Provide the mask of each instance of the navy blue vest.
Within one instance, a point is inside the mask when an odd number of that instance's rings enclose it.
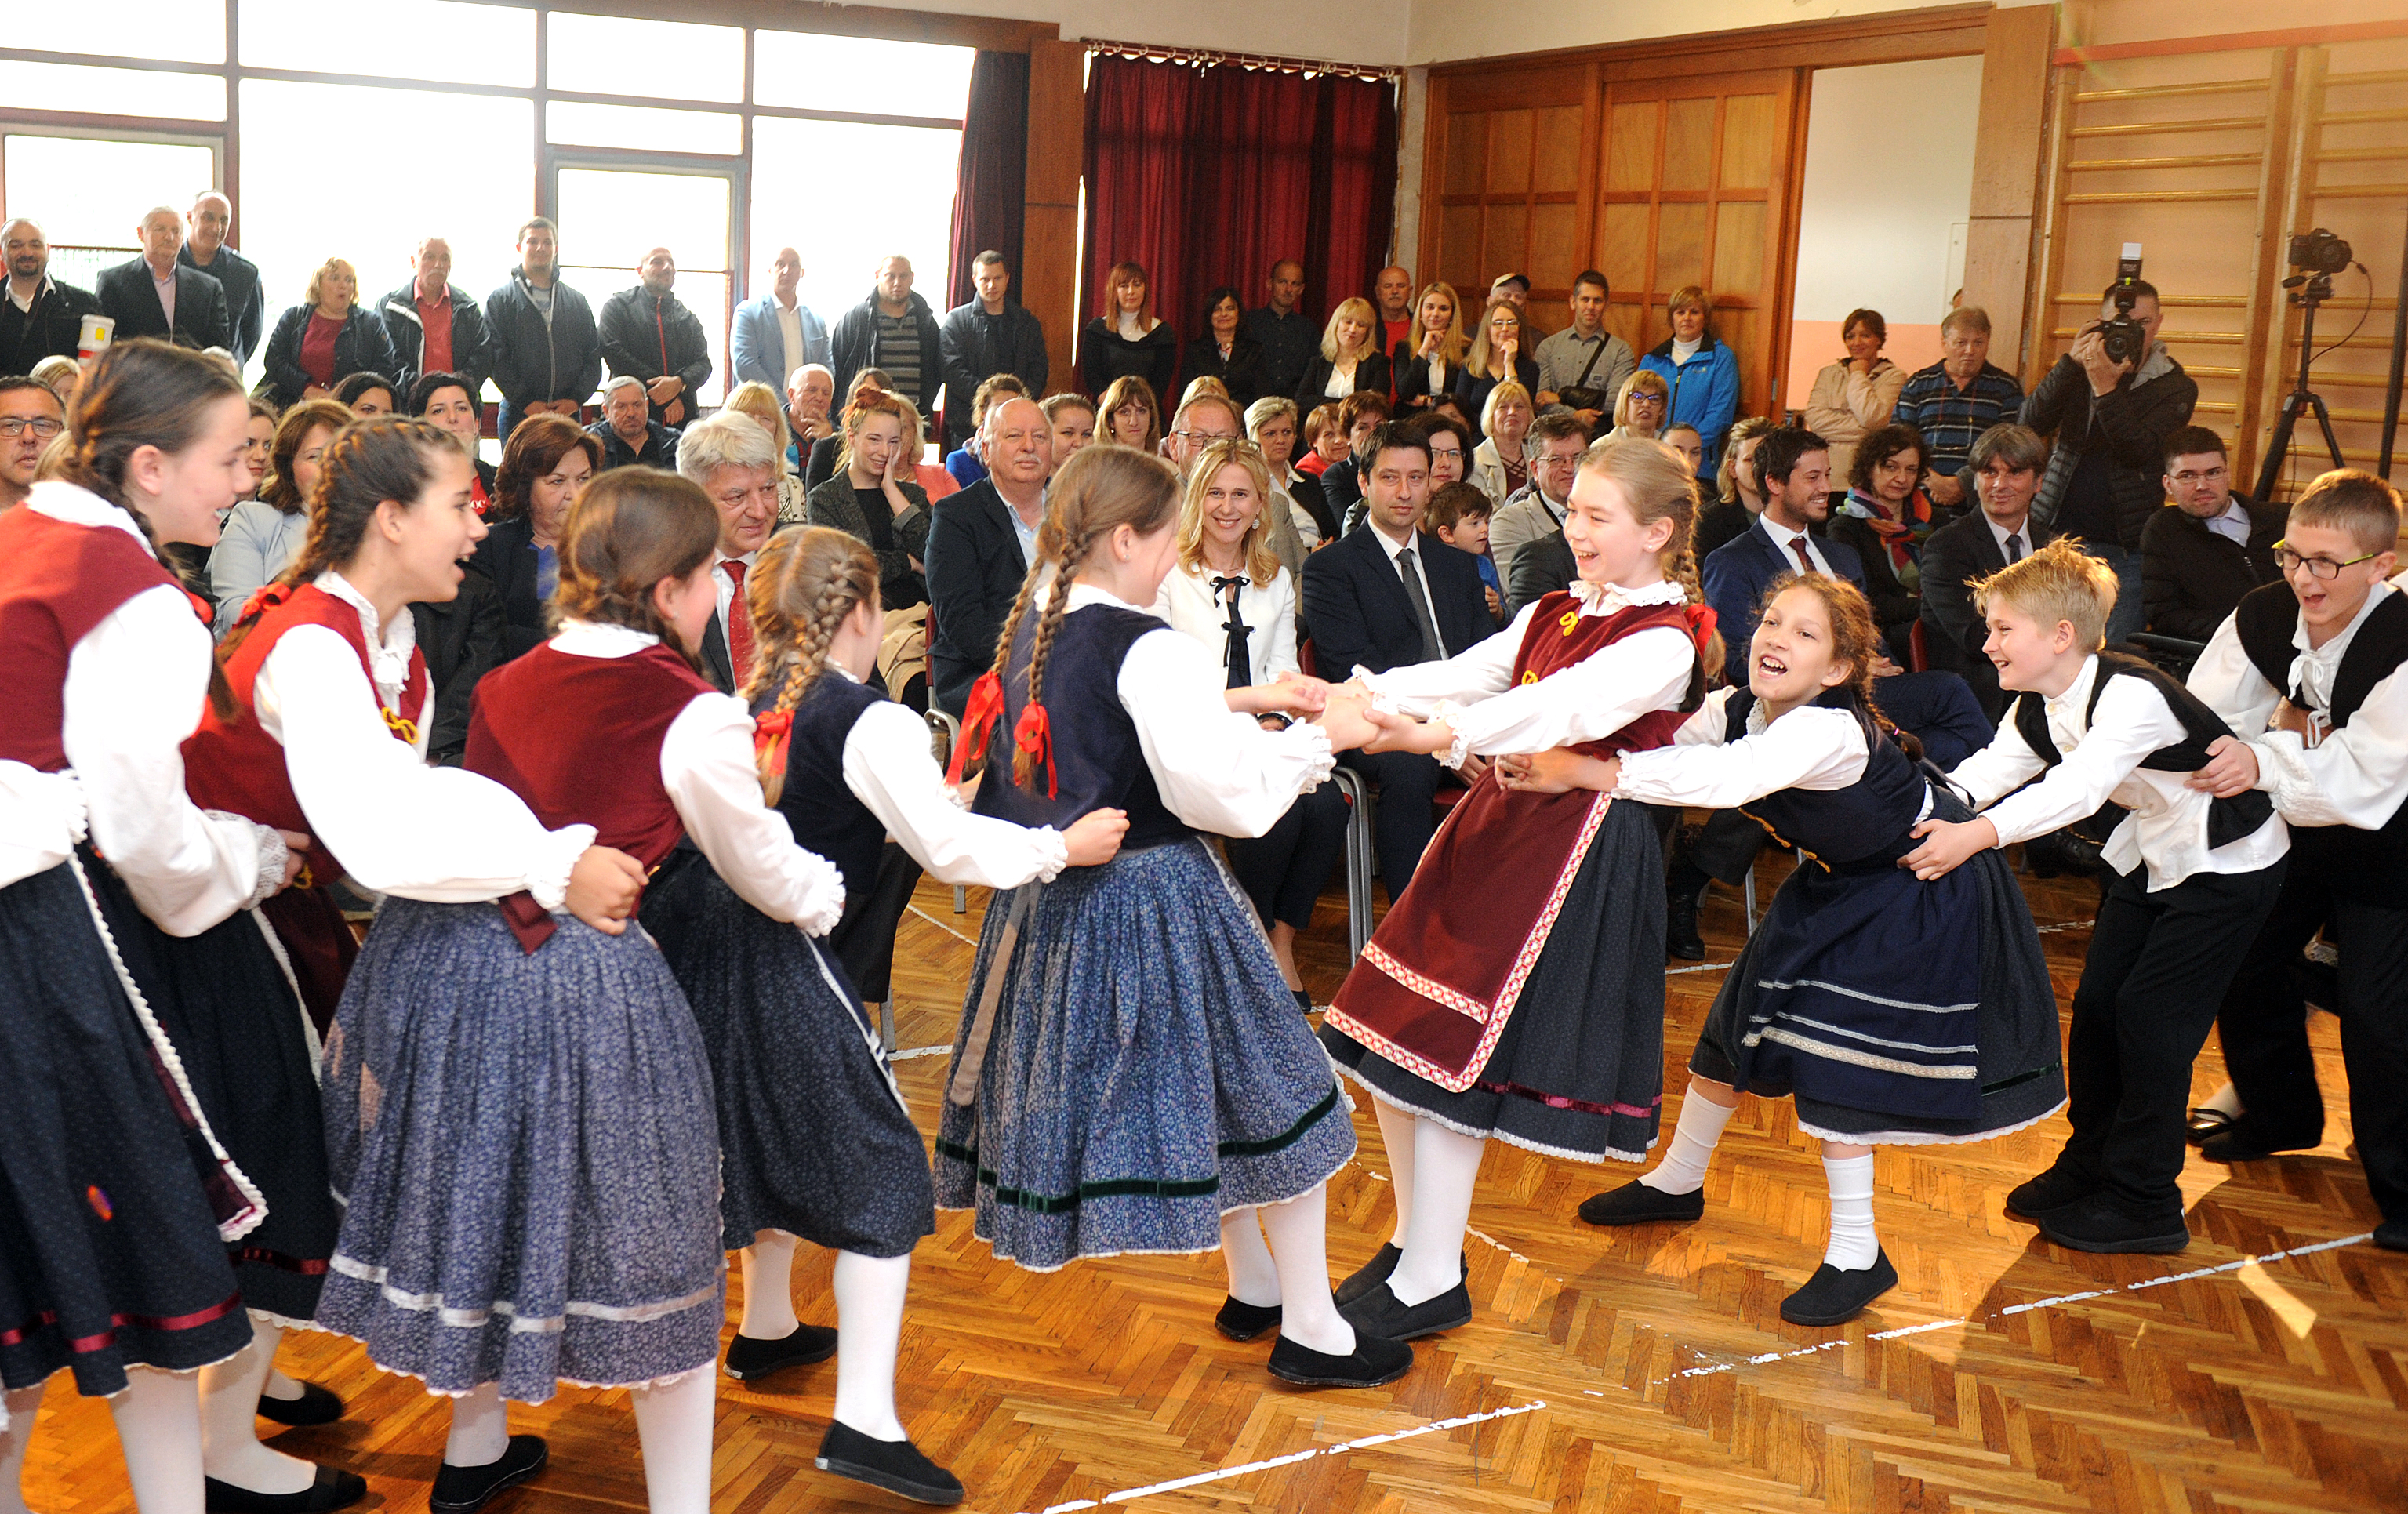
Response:
[[[1057,628],[1045,670],[1044,701],[1050,719],[1057,793],[1048,799],[1041,764],[1027,790],[1011,781],[1013,731],[1025,704],[1028,664],[1037,616],[1033,609],[1017,632],[1004,685],[1005,708],[983,754],[986,765],[973,811],[1028,827],[1062,827],[1099,807],[1125,810],[1129,823],[1123,849],[1139,850],[1182,839],[1192,831],[1164,806],[1133,721],[1121,703],[1116,683],[1127,650],[1141,636],[1166,628],[1164,621],[1138,610],[1094,604],[1066,614]]]
[[[1889,866],[1917,844],[1908,834],[1923,811],[1929,786],[1923,770],[1856,707],[1846,689],[1829,691],[1815,701],[1817,707],[1850,710],[1865,728],[1869,750],[1868,767],[1856,782],[1841,790],[1783,789],[1740,807],[1742,811],[1767,827],[1782,845],[1800,847],[1835,870],[1855,863]],[[1727,742],[1744,738],[1756,696],[1742,687],[1726,703]]]
[[[882,688],[857,682],[838,672],[824,669],[793,712],[785,782],[777,808],[786,818],[797,844],[835,864],[842,876],[848,902],[867,895],[878,876],[885,824],[853,794],[842,778],[844,745],[853,725],[867,708],[887,699]],[[775,704],[774,685],[754,708],[757,715]]]

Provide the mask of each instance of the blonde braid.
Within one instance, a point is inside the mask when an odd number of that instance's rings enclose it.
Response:
[[[1072,579],[1093,547],[1095,537],[1091,533],[1068,549],[1062,557],[1049,599],[1035,629],[1025,707],[1042,707],[1045,665],[1064,614]],[[1015,746],[1012,773],[1014,783],[1026,788],[1033,779],[1036,757]]]
[[[878,577],[876,559],[860,542],[841,531],[814,527],[776,536],[757,561],[748,603],[762,647],[747,697],[756,701],[774,677],[781,678],[775,702],[761,719],[790,718],[823,673],[833,640],[857,607],[876,600]],[[781,796],[791,735],[784,749],[771,740],[755,752],[767,802],[776,805]],[[808,606],[796,605],[808,594]]]

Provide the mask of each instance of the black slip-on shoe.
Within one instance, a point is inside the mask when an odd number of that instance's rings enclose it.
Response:
[[[870,1437],[838,1421],[832,1421],[813,1464],[821,1470],[874,1486],[923,1504],[952,1505],[961,1502],[966,1493],[960,1479],[922,1454],[909,1440],[889,1442]]]
[[[1385,1281],[1340,1310],[1359,1334],[1405,1342],[1469,1323],[1473,1312],[1466,1284],[1460,1280],[1455,1286],[1430,1299],[1410,1306],[1400,1303]]]
[[[2117,1207],[2102,1192],[2034,1218],[2042,1235],[2052,1242],[2071,1250],[2100,1254],[2172,1254],[2186,1250],[2191,1237],[2178,1207],[2169,1215],[2133,1217]]]
[[[2408,1251],[2408,1221],[2385,1221],[2373,1231],[2373,1238],[2376,1245],[2383,1249],[2401,1251]]]
[[[834,1355],[838,1348],[838,1332],[832,1328],[800,1323],[795,1332],[779,1340],[763,1340],[738,1335],[730,1343],[723,1367],[727,1376],[740,1381],[756,1380],[789,1367],[818,1363]]]
[[[2234,1124],[2238,1117],[2220,1110],[2201,1107],[2190,1109],[2186,1124],[2186,1140],[2189,1144],[2197,1147],[2210,1137],[2226,1130]]]
[[[208,1514],[321,1514],[347,1507],[365,1497],[368,1487],[360,1476],[320,1464],[312,1487],[297,1493],[280,1494],[260,1493],[214,1478],[205,1478],[205,1508]]]
[[[1215,1328],[1227,1338],[1240,1342],[1249,1341],[1280,1325],[1283,1315],[1283,1307],[1278,1305],[1264,1307],[1248,1305],[1232,1296],[1226,1297],[1215,1319]]]
[[[1301,1014],[1309,1016],[1316,1011],[1316,1007],[1309,991],[1301,989],[1291,991]]]
[[[1357,1328],[1355,1351],[1343,1357],[1312,1350],[1283,1335],[1275,1343],[1268,1361],[1269,1372],[1285,1382],[1307,1387],[1373,1387],[1395,1381],[1412,1368],[1413,1349],[1400,1341],[1372,1335]]]
[[[428,1499],[432,1514],[475,1514],[502,1491],[530,1479],[542,1471],[548,1463],[548,1446],[542,1437],[532,1435],[510,1435],[503,1456],[494,1463],[476,1467],[458,1467],[446,1463],[439,1467]]]
[[[1783,1300],[1779,1312],[1784,1320],[1797,1325],[1818,1327],[1836,1326],[1855,1318],[1870,1304],[1899,1282],[1898,1274],[1885,1252],[1877,1250],[1876,1262],[1869,1268],[1843,1270],[1825,1262],[1804,1285]]]
[[[2321,1130],[2307,1138],[2283,1138],[2262,1128],[2244,1114],[2197,1142],[2203,1159],[2224,1164],[2261,1161],[2283,1152],[2311,1150],[2321,1145]]]
[[[1704,1204],[1702,1189],[1687,1194],[1669,1194],[1634,1179],[1616,1189],[1593,1195],[1580,1205],[1577,1215],[1584,1222],[1601,1227],[1648,1223],[1694,1221],[1702,1218]]]
[[[2101,1186],[2096,1178],[2060,1160],[2047,1170],[2011,1190],[2004,1205],[2008,1213],[2036,1221],[2042,1216],[2099,1193]]]
[[[304,1382],[300,1398],[289,1400],[273,1398],[263,1394],[256,1410],[260,1416],[283,1425],[294,1427],[317,1426],[340,1419],[346,1407],[338,1395],[318,1384]]]
[[[1342,1281],[1333,1292],[1333,1299],[1341,1308],[1360,1298],[1387,1280],[1401,1258],[1400,1249],[1391,1242],[1383,1243],[1366,1264]],[[1468,1251],[1458,1255],[1461,1276],[1469,1278]]]

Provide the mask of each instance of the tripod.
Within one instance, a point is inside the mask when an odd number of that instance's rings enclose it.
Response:
[[[2310,388],[2310,364],[2314,350],[2315,321],[2318,305],[2331,296],[2330,276],[2322,273],[2285,279],[2286,289],[2296,289],[2304,313],[2297,383],[2284,398],[2257,486],[2256,496],[2260,502],[2272,502],[2293,439],[2294,427],[2303,410],[2312,410],[2335,470],[2345,466],[2324,400]]]

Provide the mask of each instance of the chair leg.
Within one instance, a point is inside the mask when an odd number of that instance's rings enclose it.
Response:
[[[1348,898],[1350,959],[1359,956],[1371,933],[1371,884],[1373,858],[1369,795],[1359,777],[1346,769],[1337,769],[1333,776],[1350,805],[1345,844]]]
[[[957,915],[967,914],[967,886],[957,884],[953,888],[953,912]]]
[[[895,1026],[895,997],[891,994],[879,1004],[879,1019],[881,1035],[883,1050],[890,1056],[897,1050]]]
[[[1742,881],[1742,901],[1746,931],[1752,936],[1756,921],[1756,894],[1755,871],[1752,864]]]

